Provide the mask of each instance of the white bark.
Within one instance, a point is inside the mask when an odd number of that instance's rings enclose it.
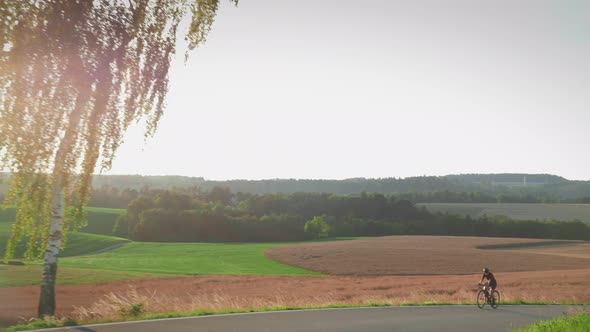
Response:
[[[61,244],[63,219],[64,213],[64,193],[61,184],[57,183],[54,187],[55,188],[53,196],[52,207],[52,212],[48,243],[44,258],[44,262],[49,263],[56,263]]]
[[[42,276],[41,291],[38,310],[38,316],[41,318],[45,316],[54,316],[55,312],[55,285],[57,269],[57,262],[61,244],[64,210],[64,193],[60,176],[55,181],[52,200],[52,210],[51,221],[47,246],[44,256],[43,271]]]

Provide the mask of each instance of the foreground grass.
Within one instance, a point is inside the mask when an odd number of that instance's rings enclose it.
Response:
[[[515,332],[550,332],[554,331],[556,332],[560,331],[577,332],[585,332],[590,331],[590,313],[583,313],[578,315],[568,316],[564,316],[556,319],[538,322],[530,326],[524,328],[513,330]]]
[[[121,308],[120,312],[121,316],[116,319],[79,320],[65,318],[61,319],[48,318],[10,327],[4,331],[8,332],[58,327],[96,324],[129,321],[150,320],[218,315],[223,314],[229,314],[284,311],[354,308],[387,307],[392,307],[396,306],[386,303],[368,303],[363,305],[355,304],[331,304],[316,306],[276,306],[246,309],[205,310],[201,309],[185,312],[142,313],[142,306],[131,306],[128,308]],[[571,331],[576,332],[581,331],[586,332],[590,323],[590,314],[582,314],[574,316],[561,318],[537,323],[530,327],[514,330],[516,332],[565,331]],[[426,303],[403,303],[397,306],[403,307],[406,306],[426,306],[449,305],[475,305],[471,303],[424,302]],[[524,303],[516,302],[514,303],[505,303],[502,305],[519,305]]]
[[[90,256],[74,257],[68,257],[60,260],[60,266],[72,268],[84,268],[97,270],[112,271],[139,272],[172,275],[310,275],[319,275],[319,273],[281,264],[266,258],[264,252],[267,248],[279,245],[281,243],[239,243],[235,244],[225,243],[160,243],[134,242],[110,251]]]

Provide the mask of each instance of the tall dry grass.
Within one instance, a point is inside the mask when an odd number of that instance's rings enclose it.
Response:
[[[276,294],[272,296],[255,297],[231,296],[218,289],[210,293],[196,295],[187,293],[180,295],[159,294],[154,291],[139,292],[134,288],[130,288],[125,294],[109,293],[89,307],[75,307],[70,317],[79,321],[120,319],[136,314],[148,314],[178,312],[194,312],[199,310],[212,311],[246,310],[251,309],[261,309],[273,307],[292,307],[323,306],[338,303],[331,295],[325,295],[302,298],[286,294]],[[141,308],[139,312],[134,312],[132,308]]]
[[[219,312],[237,310],[264,310],[270,308],[292,308],[321,307],[339,305],[345,306],[392,305],[451,303],[463,304],[474,303],[477,289],[460,288],[452,289],[434,289],[426,286],[411,289],[385,290],[380,294],[354,293],[348,289],[315,295],[280,292],[271,295],[257,296],[238,296],[227,293],[220,289],[197,295],[188,293],[182,294],[164,294],[153,291],[139,291],[132,287],[123,293],[109,293],[89,307],[76,307],[68,318],[80,321],[113,320],[130,318],[146,314],[158,314],[175,312],[180,313],[187,313],[199,311],[212,311]],[[572,296],[566,297],[553,297],[545,295],[538,289],[526,289],[519,291],[512,289],[502,293],[502,302],[513,302],[576,303],[584,300]]]

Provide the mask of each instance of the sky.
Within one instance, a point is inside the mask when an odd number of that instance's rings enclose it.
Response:
[[[128,174],[200,176],[214,180],[290,178],[311,179],[377,178],[474,173],[549,173],[580,180],[590,180],[590,157],[588,151],[590,116],[590,1],[497,0],[427,0],[404,1],[382,0],[241,0],[237,8],[223,1],[206,44],[193,51],[185,64],[182,44],[172,66],[166,112],[154,137],[144,142],[141,123],[130,129],[110,171],[104,174]]]

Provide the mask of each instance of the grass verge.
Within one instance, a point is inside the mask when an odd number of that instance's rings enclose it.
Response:
[[[565,315],[559,318],[553,319],[554,320],[541,321],[527,327],[519,329],[511,330],[514,332],[548,332],[555,331],[582,332],[586,332],[590,330],[590,313],[581,313],[583,314],[570,315],[572,316]]]

